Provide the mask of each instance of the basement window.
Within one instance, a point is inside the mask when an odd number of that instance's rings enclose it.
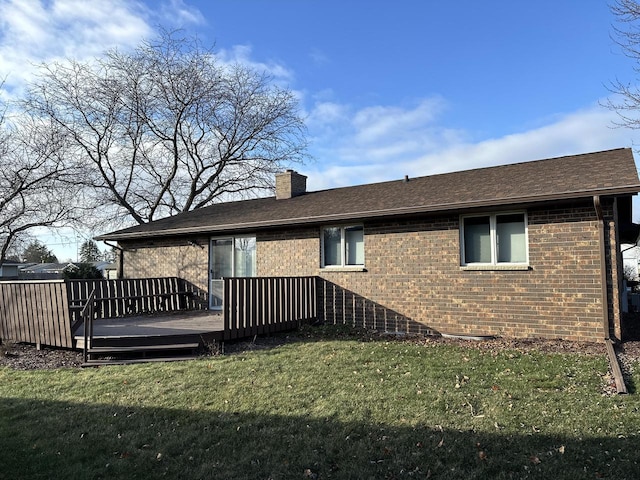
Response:
[[[496,265],[528,265],[527,217],[525,212],[516,212],[514,213],[507,213],[465,216],[461,217],[461,265],[466,266],[485,265],[489,266]]]
[[[364,266],[364,231],[363,226],[358,226],[326,227],[322,229],[322,256],[321,263],[322,267],[333,267]]]

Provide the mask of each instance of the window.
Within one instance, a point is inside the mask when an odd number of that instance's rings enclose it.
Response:
[[[528,264],[527,224],[526,213],[511,213],[461,217],[461,265],[478,264],[494,265],[499,264]]]
[[[360,266],[364,265],[364,231],[362,226],[347,226],[345,227],[327,227],[322,230],[322,267]]]
[[[256,276],[256,237],[231,237],[229,238],[213,238],[210,242],[210,308],[215,309],[221,309],[223,302],[223,278],[228,277],[252,277]]]
[[[256,237],[238,237],[234,239],[234,250],[233,254],[234,260],[234,275],[237,277],[252,277],[256,276]]]

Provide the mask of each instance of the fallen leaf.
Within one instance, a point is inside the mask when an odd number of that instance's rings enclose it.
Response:
[[[317,474],[314,473],[309,469],[308,468],[304,470],[303,477],[306,478],[316,479],[317,478]]]
[[[531,463],[536,464],[540,464],[541,462],[541,460],[536,456],[531,456],[530,459]]]

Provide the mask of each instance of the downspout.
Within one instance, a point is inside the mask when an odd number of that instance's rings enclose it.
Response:
[[[601,280],[601,287],[603,314],[604,339],[610,366],[616,386],[617,394],[624,394],[628,393],[621,370],[610,335],[610,324],[608,303],[606,251],[605,246],[605,223],[600,196],[596,195],[593,198],[594,206],[598,221],[598,232],[600,248]]]
[[[605,341],[610,340],[610,327],[608,311],[608,303],[607,280],[606,271],[607,267],[606,262],[604,217],[601,204],[600,196],[596,195],[593,198],[595,209],[598,221],[598,229],[601,271],[601,291],[603,311],[603,319],[604,337]]]
[[[107,241],[103,239],[103,243],[104,243],[108,246],[113,248],[119,251],[120,252],[118,264],[118,276],[116,276],[120,279],[124,278],[124,272],[123,268],[124,262],[124,249],[120,247],[116,244],[111,244]]]

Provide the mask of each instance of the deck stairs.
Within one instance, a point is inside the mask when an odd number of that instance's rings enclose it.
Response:
[[[94,336],[87,350],[87,359],[83,366],[117,365],[150,362],[162,362],[186,360],[196,358],[201,345],[198,339],[191,335],[173,335],[149,336],[142,336],[104,337]],[[84,349],[84,337],[76,337],[76,348]]]

